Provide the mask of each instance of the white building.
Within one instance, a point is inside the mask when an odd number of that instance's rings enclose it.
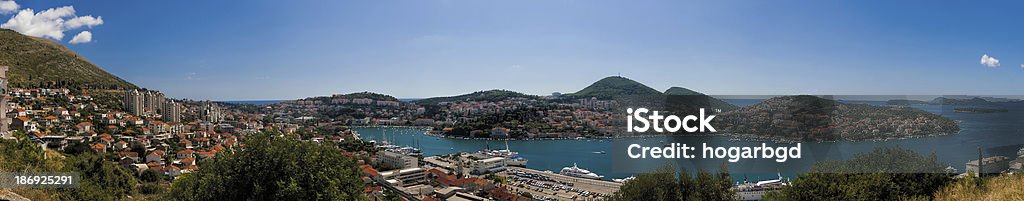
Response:
[[[126,90],[125,94],[124,107],[125,110],[133,115],[142,116],[145,112],[145,96],[137,90],[133,89],[134,90]]]
[[[144,99],[144,112],[147,114],[161,114],[162,112],[165,100],[165,95],[158,91],[146,91]]]
[[[401,169],[414,168],[418,167],[418,157],[409,156],[399,153],[387,151],[379,151],[377,156],[380,164],[385,167]]]
[[[469,165],[472,174],[485,174],[502,171],[506,168],[507,164],[505,163],[505,159],[501,157],[492,157],[490,158],[481,159],[477,160],[473,160]]]
[[[178,103],[177,103],[172,100],[168,100],[162,105],[164,106],[161,116],[165,122],[180,122],[181,120],[181,114],[182,106]]]
[[[216,104],[212,103],[208,103],[203,106],[203,108],[201,111],[201,116],[203,120],[216,123],[220,122],[223,118],[221,111],[221,110]]]
[[[380,177],[386,182],[394,186],[399,186],[406,187],[426,183],[426,172],[424,169],[416,167],[417,168],[409,168],[397,170],[381,172]]]

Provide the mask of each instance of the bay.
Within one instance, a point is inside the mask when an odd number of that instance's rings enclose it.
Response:
[[[939,161],[963,172],[967,161],[977,159],[980,146],[986,156],[999,155],[1014,158],[1024,142],[1024,108],[1011,108],[1007,113],[956,113],[953,106],[927,105],[917,105],[913,107],[944,116],[960,122],[961,133],[949,135],[873,141],[802,142],[804,159],[792,159],[784,163],[777,163],[770,159],[748,160],[727,164],[734,179],[741,180],[745,178],[756,180],[775,178],[777,173],[785,177],[792,177],[810,168],[815,161],[826,159],[848,159],[860,153],[868,152],[880,147],[898,147],[912,150],[922,155],[935,154]],[[709,143],[718,146],[758,146],[763,142],[731,141],[729,136],[666,137],[566,140],[512,140],[508,141],[446,138],[426,135],[424,129],[371,127],[367,128],[354,128],[364,140],[388,141],[394,144],[420,148],[426,156],[441,155],[462,152],[473,152],[487,148],[502,149],[507,142],[509,148],[529,160],[527,168],[557,172],[562,168],[576,164],[581,167],[606,176],[605,179],[622,178],[638,174],[635,170],[623,171],[620,165],[643,165],[639,164],[627,164],[612,155],[620,155],[626,149],[612,149],[617,144],[639,143],[653,145],[661,145],[672,142],[687,142],[691,144]],[[715,170],[718,163],[705,163],[691,164],[681,163],[688,169],[699,169]],[[851,103],[885,105],[885,101],[845,101]],[[733,103],[742,106],[754,104],[760,101],[742,100]],[[792,145],[766,142],[770,146],[788,146]]]

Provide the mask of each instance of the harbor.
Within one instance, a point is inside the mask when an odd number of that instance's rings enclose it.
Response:
[[[753,180],[774,179],[781,170],[782,176],[791,178],[808,169],[813,165],[814,159],[848,159],[857,154],[869,152],[878,147],[899,147],[909,149],[924,155],[934,153],[940,162],[958,169],[960,174],[967,170],[963,168],[966,161],[977,160],[977,147],[983,147],[986,156],[1014,156],[1024,142],[1024,125],[1017,124],[1023,116],[1020,110],[1012,110],[1007,113],[990,113],[986,114],[953,112],[952,108],[930,105],[920,105],[915,107],[959,121],[963,131],[957,134],[882,141],[851,141],[807,142],[803,144],[808,159],[789,161],[777,164],[773,161],[743,161],[728,164],[735,181],[742,181],[744,174]],[[678,140],[663,136],[648,136],[610,139],[515,140],[507,140],[508,145],[511,150],[517,151],[519,156],[529,160],[527,167],[535,170],[556,172],[575,163],[595,173],[606,177],[602,180],[622,179],[638,173],[613,171],[613,156],[617,150],[612,150],[615,143],[630,143],[663,144]],[[363,127],[355,129],[364,140],[382,140],[385,132],[389,142],[396,145],[418,147],[425,157],[465,152],[472,153],[489,148],[504,148],[507,141],[445,138],[427,135],[424,128],[392,128]],[[732,140],[726,136],[697,136],[684,139],[688,141],[705,142],[719,146],[749,146],[753,144],[760,145],[761,142]],[[780,166],[754,171],[750,167],[767,165]],[[706,169],[716,169],[717,166],[699,167]],[[964,151],[948,147],[965,147]],[[775,146],[773,142],[769,142],[768,146]],[[685,167],[692,170],[697,167]]]

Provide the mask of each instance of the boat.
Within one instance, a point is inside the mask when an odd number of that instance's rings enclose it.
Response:
[[[620,178],[611,178],[611,182],[622,183],[630,182],[630,180],[638,178],[635,176],[628,176],[630,177]]]
[[[374,145],[376,147],[389,152],[399,153],[404,155],[413,156],[422,156],[423,154],[421,149],[409,146],[404,146],[394,145],[387,142],[389,141],[371,141]]]
[[[766,193],[770,191],[777,190],[789,185],[789,182],[784,181],[781,175],[782,174],[778,174],[778,178],[770,180],[765,180],[752,183],[744,179],[743,183],[739,183],[733,187],[738,196],[740,200],[761,200]]]
[[[506,149],[498,150],[493,150],[489,148],[479,151],[478,153],[490,156],[496,157],[500,157],[505,158],[506,165],[513,166],[525,167],[528,161],[528,160],[520,156],[518,152],[510,151],[507,141],[505,141]]]
[[[598,175],[588,170],[584,169],[578,167],[576,163],[574,163],[573,166],[569,167],[565,167],[561,170],[559,174],[580,178],[592,179],[596,179],[600,180],[605,176]]]
[[[597,152],[593,152],[591,153],[598,154],[606,154],[606,151],[595,151]]]

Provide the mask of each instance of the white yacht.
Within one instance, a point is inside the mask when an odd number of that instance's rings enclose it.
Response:
[[[780,173],[777,179],[760,181],[753,183],[747,182],[745,178],[743,183],[738,183],[734,188],[740,200],[746,201],[753,200],[761,200],[766,193],[773,190],[777,190],[785,186],[789,185],[789,183],[783,180],[783,179]]]
[[[510,151],[507,141],[505,143],[507,149],[499,150],[495,150],[487,149],[477,152],[483,154],[490,156],[498,157],[502,157],[506,159],[505,161],[506,165],[513,166],[526,167],[527,162],[528,160],[518,155],[518,152]]]
[[[635,176],[632,176],[628,177],[620,179],[611,179],[615,182],[624,183],[628,181],[636,179],[635,178]]]
[[[560,172],[560,174],[574,177],[590,179],[601,179],[605,176],[598,175],[589,171],[590,170],[583,169],[578,167],[576,163],[574,163],[572,167],[564,167]]]

